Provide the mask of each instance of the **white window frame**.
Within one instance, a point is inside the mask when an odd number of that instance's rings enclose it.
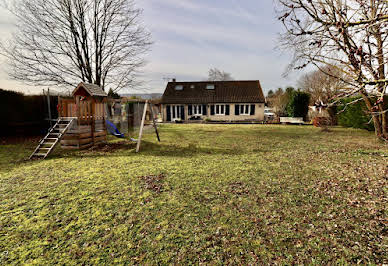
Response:
[[[176,85],[175,88],[176,91],[183,91],[183,85]]]
[[[215,90],[215,85],[213,84],[207,84],[206,87],[207,90]]]
[[[192,105],[192,115],[195,116],[202,116],[203,114],[203,105]]]
[[[226,115],[226,104],[215,104],[214,107],[214,111],[215,115]]]
[[[171,108],[171,117],[172,121],[181,119],[181,109],[182,105],[172,105]],[[174,114],[174,110],[173,110],[175,107],[175,117]]]
[[[250,115],[251,111],[251,105],[249,104],[240,104],[239,107],[240,108],[239,113],[241,115]]]

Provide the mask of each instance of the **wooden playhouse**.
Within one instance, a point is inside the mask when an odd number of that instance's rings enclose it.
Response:
[[[74,118],[74,121],[71,126],[62,137],[60,142],[63,149],[83,149],[88,148],[97,144],[106,142],[106,138],[107,132],[105,119],[106,115],[105,111],[107,99],[107,94],[97,85],[85,83],[80,83],[72,93],[72,98],[59,98],[58,111],[59,117],[66,120]]]
[[[54,149],[60,142],[62,149],[85,149],[101,143],[105,143],[107,139],[107,128],[106,124],[107,110],[107,94],[97,85],[85,83],[80,83],[69,98],[59,97],[58,102],[58,113],[59,117],[55,125],[51,127],[45,137],[39,143],[34,151],[29,158],[32,159],[45,159]],[[136,152],[139,152],[143,130],[144,128],[147,114],[149,114],[159,142],[160,139],[156,124],[153,106],[151,102],[144,101],[139,132],[139,137],[137,140]],[[128,120],[128,127],[134,126],[134,109],[128,108],[128,112],[126,115]],[[124,137],[120,132],[119,137]],[[110,124],[110,130],[112,130],[112,124]],[[122,117],[122,109],[120,112]],[[140,102],[137,103],[140,107]],[[124,113],[127,112],[126,108]]]

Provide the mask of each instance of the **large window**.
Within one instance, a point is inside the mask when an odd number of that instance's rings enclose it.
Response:
[[[193,105],[192,108],[192,115],[203,115],[204,111],[203,113],[203,105]]]
[[[215,105],[215,114],[218,115],[225,115],[226,111],[226,109],[225,105]]]
[[[182,106],[176,105],[174,105],[170,107],[172,107],[172,119],[181,119],[182,117],[182,112],[181,114]]]
[[[216,115],[223,116],[221,115],[229,116],[230,114],[230,105],[226,104],[216,104],[214,105],[210,105],[210,114],[212,115]]]
[[[243,104],[245,105],[240,105],[240,115],[250,115],[251,113],[251,105],[247,104]]]

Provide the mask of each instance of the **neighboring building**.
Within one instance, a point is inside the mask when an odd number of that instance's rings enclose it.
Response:
[[[163,121],[170,122],[177,121],[203,120],[208,119],[214,121],[264,121],[265,98],[259,81],[204,81],[202,82],[169,82],[164,93],[161,101],[162,105]]]

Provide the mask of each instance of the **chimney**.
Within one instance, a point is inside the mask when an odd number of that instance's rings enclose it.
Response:
[[[174,78],[173,77],[172,82],[176,82],[176,78]]]

